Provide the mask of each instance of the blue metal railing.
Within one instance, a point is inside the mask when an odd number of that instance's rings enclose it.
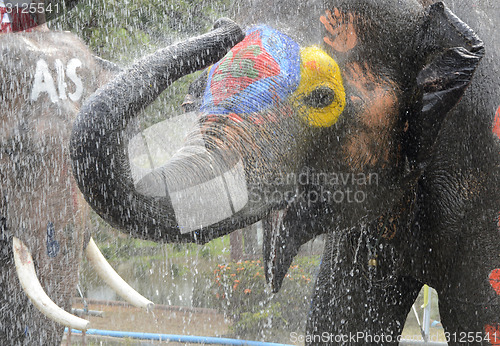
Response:
[[[86,335],[92,335],[122,338],[129,338],[145,340],[177,342],[182,343],[206,344],[219,345],[230,345],[253,346],[294,346],[292,345],[253,341],[234,339],[213,337],[195,336],[184,335],[162,334],[151,333],[133,332],[118,331],[106,330],[90,329],[85,332]],[[82,331],[71,329],[71,334],[82,334]],[[68,332],[68,328],[66,328],[64,332]]]

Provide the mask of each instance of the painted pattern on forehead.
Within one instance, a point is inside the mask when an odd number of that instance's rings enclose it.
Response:
[[[496,323],[491,323],[493,324],[489,324],[484,327],[487,337],[491,345],[496,346],[500,346],[500,324]]]
[[[492,132],[500,139],[500,106],[499,106],[496,112],[493,124]]]
[[[213,114],[228,114],[232,113],[245,114],[258,112],[270,107],[287,98],[297,88],[300,77],[300,52],[298,44],[287,36],[266,26],[259,26],[247,32],[247,37],[237,45],[219,62],[210,71],[201,110]]]

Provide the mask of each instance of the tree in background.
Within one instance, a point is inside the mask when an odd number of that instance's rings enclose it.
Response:
[[[83,39],[95,52],[98,56],[112,61],[124,63],[130,62],[140,55],[144,55],[145,50],[151,52],[161,46],[165,46],[174,42],[209,30],[216,19],[227,14],[230,10],[230,0],[189,0],[185,1],[171,0],[132,0],[128,1],[108,0],[81,0],[73,10],[53,21],[51,25],[56,28],[73,31]]]

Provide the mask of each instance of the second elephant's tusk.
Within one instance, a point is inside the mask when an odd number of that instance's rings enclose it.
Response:
[[[87,258],[100,277],[121,297],[134,306],[147,309],[150,309],[154,307],[154,303],[147,299],[141,295],[125,282],[111,266],[104,257],[93,240],[92,238],[91,238],[87,247],[86,252]]]
[[[90,322],[73,315],[67,312],[55,304],[45,292],[38,279],[34,266],[32,256],[26,246],[20,239],[13,237],[13,252],[16,270],[19,280],[24,291],[31,301],[39,311],[52,320],[70,328],[85,331],[90,327]]]

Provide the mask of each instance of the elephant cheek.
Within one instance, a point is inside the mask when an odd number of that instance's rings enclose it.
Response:
[[[86,225],[89,209],[78,189],[68,170],[69,165],[63,165],[64,173],[60,176],[64,178],[62,182],[65,188],[60,194],[64,197],[65,204],[54,210],[59,210],[59,218],[53,216],[52,221],[46,222],[38,232],[43,235],[43,243],[38,249],[42,249],[33,253],[38,264],[39,277],[42,285],[47,293],[57,305],[69,310],[71,301],[78,279],[79,268],[83,257],[83,249],[88,231]],[[52,195],[50,201],[57,201],[56,195]]]
[[[354,170],[363,171],[367,168],[378,166],[384,167],[392,160],[391,154],[395,152],[394,142],[391,135],[397,124],[399,104],[397,90],[392,83],[388,82],[384,83],[371,81],[367,81],[364,77],[357,77],[349,82],[356,87],[356,93],[361,96],[351,96],[351,101],[354,106],[359,112],[354,121],[351,137],[347,139],[347,144],[345,147],[344,153],[349,166]]]
[[[362,126],[355,131],[347,141],[347,145],[345,146],[344,155],[349,167],[354,171],[362,172],[374,167],[386,167],[392,158],[392,155],[396,149],[391,137],[393,126],[372,128],[364,126]]]

